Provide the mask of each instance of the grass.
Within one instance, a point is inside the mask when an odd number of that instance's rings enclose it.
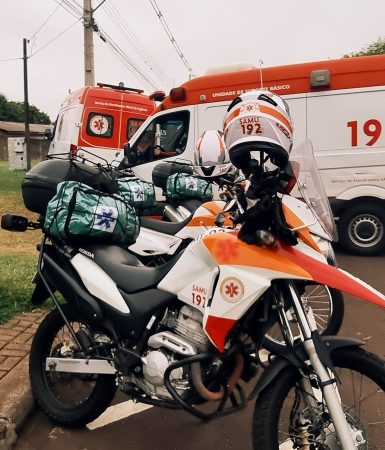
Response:
[[[33,310],[33,305],[29,302],[34,286],[32,279],[35,272],[37,256],[36,246],[41,238],[41,231],[29,231],[22,233],[10,232],[0,229],[0,324],[9,319],[19,312]],[[9,171],[7,162],[0,161],[0,215],[8,213],[22,215],[32,220],[37,220],[37,215],[27,210],[24,206],[21,193],[21,183],[25,175],[25,171]]]
[[[35,257],[23,255],[6,255],[2,254],[0,257],[1,275],[0,282],[0,324],[11,318],[19,312],[33,310],[34,306],[30,301],[33,288],[32,279],[35,273],[36,261]]]

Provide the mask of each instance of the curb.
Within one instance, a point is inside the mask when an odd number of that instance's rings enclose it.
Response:
[[[29,414],[34,410],[35,405],[30,386],[28,371],[28,355],[22,359],[22,361],[18,364],[1,380],[0,387],[0,397],[1,401],[0,412],[0,450],[9,450],[16,441],[17,436],[16,432],[20,430]]]
[[[17,438],[17,434],[24,424],[26,419],[35,410],[35,404],[30,385],[29,378],[29,348],[35,332],[39,324],[47,312],[43,310],[36,310],[29,313],[23,313],[19,314],[9,321],[0,326],[0,450],[10,450],[15,443]]]

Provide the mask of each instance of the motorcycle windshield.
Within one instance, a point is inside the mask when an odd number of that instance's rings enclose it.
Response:
[[[295,173],[297,174],[297,185],[300,193],[303,199],[307,204],[318,221],[331,240],[336,241],[338,236],[336,227],[330,205],[320,174],[315,158],[311,141],[307,139],[300,145],[292,149],[289,160]]]

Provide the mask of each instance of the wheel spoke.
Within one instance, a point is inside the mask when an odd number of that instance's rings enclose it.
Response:
[[[259,440],[256,432],[254,436],[254,449],[262,449],[270,450],[278,448],[282,450],[291,450],[297,448],[311,448],[326,450],[341,450],[339,440],[325,401],[321,396],[314,402],[309,402],[309,395],[300,388],[297,379],[303,377],[296,369],[289,369],[285,372],[281,372],[272,385],[266,389],[257,401],[253,422],[255,429],[271,430],[269,437]],[[338,393],[350,432],[358,450],[372,450],[379,449],[384,450],[385,434],[385,363],[361,349],[340,349],[332,353],[333,362],[337,368],[336,374]],[[313,394],[317,393],[313,385]]]
[[[45,318],[36,332],[31,346],[29,366],[32,391],[37,402],[46,414],[58,424],[77,427],[82,426],[98,417],[109,405],[116,391],[115,377],[107,375],[86,375],[81,373],[57,372],[53,370],[46,370],[46,357],[51,356],[57,358],[84,358],[74,339],[58,310],[52,310]],[[92,339],[93,335],[101,330],[95,330],[84,321],[78,311],[70,309],[69,305],[64,305],[63,310],[75,333],[82,329]]]

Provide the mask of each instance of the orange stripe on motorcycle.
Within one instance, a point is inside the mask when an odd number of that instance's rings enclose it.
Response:
[[[326,285],[342,291],[382,307],[385,307],[385,296],[381,293],[361,280],[342,270],[317,260],[303,253],[292,247],[281,244],[275,251],[295,264],[306,268],[313,280],[320,284]]]
[[[283,212],[287,223],[290,228],[295,228],[303,226],[304,222],[289,208],[284,204],[282,206]],[[296,231],[302,241],[303,241],[315,250],[321,253],[321,251],[311,235],[308,227]]]
[[[234,265],[258,267],[277,271],[297,277],[308,279],[313,279],[304,265],[303,267],[288,259],[285,255],[276,250],[280,247],[266,248],[254,245],[249,245],[241,241],[237,238],[236,233],[230,233],[219,233],[205,237],[203,241],[213,257],[219,265]]]
[[[213,201],[209,201],[202,204],[202,208],[203,207],[207,210],[214,215],[216,215],[223,211],[223,203],[219,204],[217,202]]]
[[[197,216],[199,217],[194,217],[190,220],[186,226],[189,227],[201,226],[214,227],[215,225],[215,218],[217,217],[209,216]]]

